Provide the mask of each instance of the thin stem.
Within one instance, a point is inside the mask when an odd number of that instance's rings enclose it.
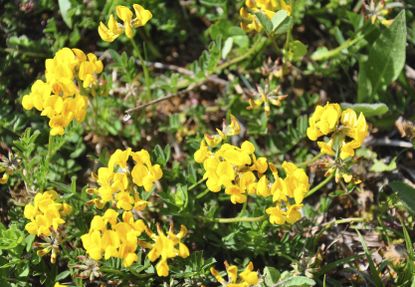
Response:
[[[246,210],[247,208],[247,204],[248,200],[246,200],[243,204],[242,208],[239,214],[239,216],[242,216]]]
[[[320,153],[318,154],[309,160],[296,164],[298,168],[299,167],[306,167],[310,164],[315,162],[316,160],[320,159],[323,155],[324,154]]]
[[[305,195],[305,199],[306,198],[310,196],[319,190],[332,180],[335,175],[335,171],[328,176],[328,177],[313,188]]]
[[[350,218],[345,218],[336,220],[323,224],[324,229],[330,228],[331,226],[340,224],[344,224],[358,222],[364,222],[365,220],[364,218],[358,217],[354,217]]]
[[[234,58],[218,66],[217,67],[215,72],[208,75],[204,78],[195,82],[188,83],[178,86],[178,88],[186,88],[174,94],[169,93],[165,96],[148,102],[133,108],[128,109],[125,113],[128,114],[132,112],[137,111],[160,102],[168,100],[174,97],[182,95],[186,93],[192,89],[197,87],[201,85],[212,77],[212,75],[220,73],[223,70],[246,59],[256,52],[262,49],[266,41],[258,40],[247,53]],[[144,69],[145,63],[142,63]],[[134,42],[133,46],[134,45],[136,46]]]
[[[199,217],[202,219],[206,221],[221,223],[229,223],[248,222],[259,222],[265,220],[267,216],[265,215],[261,215],[263,216],[253,217],[243,217],[225,218],[211,218]]]
[[[261,46],[266,42],[262,41],[257,41],[246,53],[232,59],[222,64],[217,67],[217,72],[219,72],[229,67],[230,66],[240,62],[244,60],[249,57],[256,52],[257,52],[258,49],[262,48]]]
[[[210,191],[208,190],[210,189],[206,189],[206,190],[196,196],[196,199],[200,199],[207,195]]]
[[[190,191],[197,187],[199,184],[203,183],[206,179],[207,178],[203,178],[201,179],[197,182],[188,188],[188,191]]]
[[[140,49],[135,42],[133,38],[131,38],[130,41],[132,44],[134,51],[137,55],[140,61],[143,71],[144,75],[144,79],[146,88],[146,95],[148,99],[151,99],[151,93],[150,84],[151,86],[150,79],[148,69],[146,65]]]
[[[0,48],[0,51],[3,51],[7,53],[12,53],[16,52],[23,55],[36,58],[45,58],[49,56],[47,54],[30,51],[26,51],[18,49],[8,48]]]

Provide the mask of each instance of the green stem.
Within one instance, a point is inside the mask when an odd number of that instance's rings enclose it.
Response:
[[[196,199],[200,199],[207,195],[210,191],[208,190],[210,189],[206,189],[206,190],[196,196]]]
[[[265,215],[261,215],[263,216],[253,217],[243,217],[225,218],[217,218],[209,219],[209,221],[211,221],[219,223],[228,223],[247,222],[257,222],[265,220],[268,217]]]
[[[21,49],[7,48],[0,48],[0,51],[3,51],[7,53],[12,53],[16,52],[22,55],[37,58],[46,58],[49,56],[46,54],[36,52],[20,50]]]
[[[135,42],[131,37],[130,42],[131,42],[135,53],[138,57],[140,61],[143,71],[146,90],[146,96],[148,100],[151,99],[150,78],[148,69],[146,65],[140,49]]]
[[[323,224],[323,228],[326,229],[327,229],[334,225],[343,224],[358,222],[364,222],[365,220],[364,218],[358,217],[354,217],[350,218],[346,218],[340,219]]]
[[[315,162],[316,160],[320,159],[323,155],[324,154],[320,153],[318,154],[309,160],[296,164],[298,168],[299,167],[306,167],[310,164]]]
[[[199,184],[203,183],[206,179],[207,178],[203,178],[201,179],[197,182],[188,188],[188,191],[190,191],[197,187]]]
[[[312,195],[323,187],[333,179],[335,175],[335,172],[334,172],[328,176],[328,177],[313,188],[305,195],[305,199],[306,198]]]
[[[248,58],[253,54],[259,50],[263,47],[266,41],[260,39],[255,43],[254,44],[246,53],[232,59],[222,64],[217,67],[217,73],[227,68]]]
[[[338,47],[320,54],[316,54],[311,57],[312,60],[317,61],[325,61],[327,60],[335,57],[343,51],[349,48],[355,44],[363,38],[363,36],[360,36],[353,39],[349,39],[345,41],[339,46]]]
[[[159,58],[161,58],[162,55],[161,54],[148,36],[144,33],[142,29],[139,29],[138,32],[140,37],[144,40],[154,57]]]

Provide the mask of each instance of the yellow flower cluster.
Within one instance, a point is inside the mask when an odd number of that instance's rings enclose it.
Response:
[[[241,148],[224,142],[219,148],[218,146],[226,137],[224,132],[218,130],[218,135],[211,136],[205,135],[205,137],[201,142],[199,149],[195,152],[194,157],[195,161],[203,164],[205,172],[204,176],[208,190],[214,192],[218,192],[224,188],[226,194],[230,195],[231,202],[235,204],[247,202],[247,195],[255,195],[263,197],[268,197],[272,196],[275,206],[271,207],[266,210],[270,217],[271,224],[282,224],[286,223],[293,224],[301,218],[300,210],[302,206],[302,202],[309,189],[309,179],[304,169],[299,168],[293,163],[287,162],[283,162],[282,167],[284,171],[284,178],[280,177],[276,168],[272,164],[268,164],[267,159],[263,157],[256,158],[254,145],[248,141],[242,142]],[[234,118],[230,125],[224,127],[224,130],[233,135],[239,133],[239,124]],[[265,174],[268,169],[268,165],[273,173],[274,181],[270,182]],[[235,134],[235,127],[238,132]]]
[[[119,209],[127,210],[128,211],[132,209],[139,211],[143,210],[146,206],[147,202],[140,198],[139,194],[134,188],[134,184],[139,187],[143,187],[145,191],[151,191],[155,182],[161,178],[163,174],[159,164],[152,165],[149,153],[143,149],[137,152],[133,152],[129,147],[127,150],[116,150],[110,157],[107,167],[102,167],[98,169],[98,183],[100,187],[96,189],[92,189],[93,193],[97,194],[99,198],[92,201],[101,209],[107,202]],[[133,167],[130,171],[128,162],[132,157]]]
[[[65,203],[60,203],[56,202],[58,195],[55,191],[51,190],[42,193],[37,193],[35,197],[33,202],[26,205],[24,209],[24,217],[32,221],[26,224],[25,228],[30,234],[40,236],[50,236],[53,231],[57,231],[59,226],[65,223],[65,221],[62,217],[66,216],[72,211],[72,207]]]
[[[286,223],[293,224],[301,218],[300,210],[302,206],[302,202],[309,189],[309,178],[303,169],[299,168],[293,163],[287,162],[283,162],[282,167],[285,174],[284,180],[280,177],[277,170],[272,165],[271,168],[275,180],[270,189],[270,194],[272,195],[275,206],[267,209],[266,212],[270,217],[270,222],[273,224],[282,224]]]
[[[118,221],[118,212],[113,209],[107,209],[103,216],[97,215],[92,219],[90,226],[89,233],[82,235],[81,239],[84,247],[90,257],[95,260],[99,260],[104,256],[105,260],[114,257],[123,259],[123,265],[127,267],[134,263],[137,259],[136,250],[138,246],[138,242],[137,238],[142,234],[146,227],[142,220],[135,220],[132,212],[128,211],[124,211],[122,215],[122,221]]]
[[[262,176],[262,174],[266,172],[268,165],[266,158],[262,157],[257,159],[254,153],[255,149],[254,145],[248,141],[243,142],[240,148],[236,146],[226,143],[222,145],[215,152],[208,144],[210,142],[202,139],[202,141],[199,149],[195,152],[194,157],[195,161],[203,164],[205,171],[204,178],[207,179],[206,184],[208,189],[213,192],[219,192],[224,187],[225,193],[230,195],[230,198],[233,204],[246,202],[247,198],[247,194],[256,194],[258,185],[262,184],[256,179]],[[259,189],[257,193],[262,193]],[[257,172],[256,177],[254,172]]]
[[[210,268],[211,273],[219,283],[220,283],[224,286],[231,287],[248,287],[253,286],[258,284],[259,280],[257,272],[253,271],[254,267],[252,262],[249,262],[245,270],[239,273],[239,279],[238,276],[238,267],[234,265],[229,265],[226,260],[224,263],[228,277],[228,281],[225,280],[214,267]]]
[[[101,21],[98,30],[99,35],[102,39],[107,42],[113,42],[117,38],[124,32],[128,38],[133,38],[134,34],[133,28],[143,27],[152,17],[152,13],[141,6],[137,4],[133,4],[134,14],[135,12],[135,18],[132,11],[128,7],[119,5],[116,6],[116,13],[118,18],[122,20],[123,24],[118,23],[115,19],[113,15],[110,15],[107,26]]]
[[[169,268],[167,260],[178,256],[184,258],[189,256],[189,251],[186,245],[180,241],[186,235],[187,231],[186,227],[182,225],[179,233],[173,234],[173,227],[171,227],[166,236],[159,226],[157,228],[158,234],[153,233],[146,225],[143,220],[135,220],[132,211],[124,211],[122,214],[122,220],[118,220],[119,214],[115,209],[107,209],[103,216],[96,215],[91,222],[89,232],[81,236],[83,246],[90,257],[95,260],[99,260],[103,258],[106,260],[112,257],[123,259],[123,264],[126,268],[130,266],[138,259],[137,252],[137,248],[142,247],[150,250],[147,256],[151,262],[155,262],[159,257],[160,259],[156,266],[156,271],[159,276],[168,276],[169,272]],[[145,232],[154,242],[150,243],[138,238]]]
[[[142,246],[145,248],[151,248],[148,254],[148,257],[151,262],[155,262],[159,257],[160,259],[156,265],[156,269],[158,276],[168,276],[169,272],[169,268],[167,260],[178,256],[185,258],[189,256],[189,250],[186,245],[181,242],[182,238],[184,238],[187,233],[187,228],[182,224],[180,230],[177,234],[174,234],[172,225],[170,228],[166,236],[160,226],[157,226],[157,234],[153,233],[150,229],[146,229],[148,235],[155,243],[149,244],[142,241]]]
[[[108,208],[102,216],[97,215],[92,219],[88,233],[81,236],[82,243],[89,256],[94,260],[107,259],[113,257],[122,259],[125,267],[131,266],[138,258],[136,251],[139,246],[150,250],[147,256],[152,263],[161,257],[156,266],[158,276],[168,276],[169,272],[168,259],[178,256],[185,257],[189,256],[189,250],[181,241],[188,231],[183,225],[177,234],[173,234],[173,227],[171,227],[166,236],[158,225],[157,229],[158,233],[153,233],[147,226],[143,220],[135,220],[134,211],[141,211],[146,208],[147,202],[141,199],[133,184],[142,188],[146,191],[151,191],[154,183],[162,177],[162,170],[158,164],[152,165],[149,153],[143,149],[138,152],[133,152],[130,148],[126,150],[117,150],[111,155],[107,167],[103,167],[98,170],[98,182],[100,187],[93,190],[100,198],[92,200],[99,208],[103,208],[105,204],[109,202],[113,208]],[[144,231],[154,243],[139,239]],[[130,158],[133,166],[130,171],[129,164]],[[118,219],[121,211],[123,219]]]
[[[23,97],[22,102],[23,109],[28,110],[35,108],[42,113],[40,115],[49,117],[50,135],[63,135],[66,127],[72,120],[83,121],[86,114],[87,106],[87,98],[81,94],[81,88],[90,88],[97,83],[96,75],[102,72],[103,68],[103,64],[94,54],[90,53],[86,55],[83,51],[76,49],[63,48],[57,52],[53,58],[45,60],[45,74],[46,82],[39,80],[35,81],[31,88],[31,92]],[[82,84],[82,87],[77,85],[77,83]]]
[[[313,114],[309,120],[309,126],[307,130],[307,135],[310,140],[315,141],[322,136],[331,136],[327,142],[323,141],[317,141],[322,153],[334,156],[338,153],[341,159],[345,159],[354,156],[354,150],[360,147],[368,134],[368,126],[364,116],[361,112],[358,117],[356,112],[351,109],[342,110],[339,104],[332,104],[328,103],[324,106],[317,106]]]
[[[291,12],[291,6],[287,4],[284,0],[246,0],[245,3],[246,8],[242,7],[240,10],[240,15],[242,19],[241,28],[246,31],[256,31],[258,32],[262,30],[262,26],[255,14],[259,12],[264,14],[270,21],[278,10],[285,10],[290,16]]]

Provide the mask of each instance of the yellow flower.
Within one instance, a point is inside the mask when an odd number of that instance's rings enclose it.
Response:
[[[286,214],[286,219],[289,224],[293,224],[300,220],[302,216],[301,215],[300,210],[302,206],[302,204],[289,205]]]
[[[133,8],[135,12],[135,16],[136,16],[133,20],[132,26],[136,28],[146,25],[146,24],[152,17],[152,13],[148,10],[145,9],[145,8],[138,4],[133,4]]]
[[[253,271],[254,267],[252,262],[249,262],[247,266],[244,271],[239,274],[243,281],[250,285],[254,285],[258,284],[259,279],[258,278],[258,273]]]
[[[278,224],[280,225],[285,223],[286,219],[286,212],[284,211],[277,205],[278,206],[268,208],[266,209],[266,213],[270,215],[270,217],[269,219],[271,224]]]
[[[153,262],[160,258],[159,262],[156,265],[157,276],[168,276],[169,272],[169,268],[167,260],[178,256],[185,258],[189,256],[189,251],[186,245],[181,242],[187,231],[186,227],[182,225],[179,233],[175,234],[173,232],[173,227],[171,226],[166,236],[161,228],[157,225],[157,234],[152,233],[149,229],[147,232],[150,237],[154,242],[154,243],[150,245],[151,249],[147,256],[151,262]]]
[[[234,265],[229,265],[226,260],[224,263],[228,277],[228,281],[225,280],[214,267],[211,267],[210,270],[211,273],[215,278],[218,282],[225,286],[234,287],[248,287],[257,285],[259,281],[258,274],[257,272],[253,271],[254,267],[252,262],[249,262],[245,269],[238,275],[238,267]]]
[[[272,164],[270,167],[273,173],[274,181],[270,189],[270,194],[272,194],[275,206],[267,209],[266,212],[269,216],[269,219],[272,224],[282,224],[287,223],[292,224],[298,221],[301,217],[300,210],[302,206],[302,202],[309,189],[309,178],[303,169],[299,168],[294,164],[289,162],[283,162],[282,167],[285,174],[284,178],[280,177],[276,168]]]
[[[77,82],[82,83],[82,88],[90,88],[97,83],[97,75],[103,71],[103,64],[95,55],[90,53],[86,57],[82,50],[76,49],[63,48],[56,52],[54,57],[45,61],[45,74],[46,82],[38,80],[32,85],[30,93],[22,98],[22,105],[24,109],[30,110],[34,108],[41,112],[41,115],[49,118],[50,134],[54,136],[64,134],[64,130],[72,120],[82,122],[86,114],[87,104],[87,100],[85,96],[81,95],[81,87],[76,84]]]
[[[318,141],[318,146],[320,147],[321,153],[333,156],[336,155],[336,151],[339,151],[340,158],[343,159],[354,156],[355,150],[363,144],[364,140],[368,134],[368,126],[364,116],[361,112],[358,117],[356,112],[351,109],[341,110],[341,107],[337,104],[329,104],[329,103],[324,106],[317,106],[314,113],[309,120],[309,126],[307,130],[307,135],[310,140],[315,141],[322,136],[332,136],[328,141]]]
[[[116,205],[118,209],[129,210],[134,209],[137,211],[142,211],[148,203],[144,200],[142,200],[138,192],[133,188],[133,184],[139,187],[143,187],[145,191],[151,191],[155,182],[159,180],[163,174],[160,165],[156,164],[154,166],[151,162],[149,153],[143,149],[138,152],[133,152],[130,148],[125,150],[118,149],[111,155],[108,163],[108,167],[102,167],[98,169],[98,176],[97,181],[99,188],[95,189],[94,193],[98,195],[101,199],[93,201],[98,205],[102,207],[102,203],[110,202]],[[133,167],[130,170],[129,163],[132,158]]]
[[[309,120],[309,126],[307,130],[307,135],[310,140],[315,141],[319,136],[326,135],[332,132],[336,129],[338,122],[341,116],[341,108],[339,104],[333,104],[327,103],[324,107],[320,106],[317,106],[315,111]]]
[[[258,32],[262,30],[262,26],[257,18],[254,14],[259,12],[264,14],[267,18],[271,20],[272,18],[278,10],[285,10],[291,16],[291,6],[287,4],[284,0],[246,0],[245,3],[246,9],[244,6],[240,10],[240,15],[242,19],[241,28],[246,31],[253,31],[253,30]]]
[[[107,260],[112,257],[123,259],[123,265],[127,267],[131,266],[138,258],[136,251],[138,244],[138,237],[145,231],[146,227],[142,220],[135,220],[133,214],[127,211],[122,214],[122,221],[118,220],[118,212],[112,209],[108,209],[103,216],[95,215],[90,224],[90,229],[88,233],[81,236],[81,239],[83,246],[90,257],[95,260],[100,260],[104,255],[104,259]]]
[[[100,35],[101,39],[107,42],[113,42],[117,37],[121,35],[123,31],[119,24],[115,19],[113,15],[110,15],[107,26],[102,22],[100,22],[98,29],[99,37]]]
[[[230,195],[230,199],[233,204],[242,203],[246,202],[247,198],[248,197],[244,194],[245,192],[245,190],[241,189],[239,186],[235,185],[230,185],[232,186],[228,186],[225,190],[225,193]]]
[[[194,160],[198,163],[203,163],[211,154],[205,140],[202,140],[199,148],[194,154]]]
[[[0,179],[0,184],[6,184],[8,180],[9,176],[5,171]]]
[[[56,192],[52,190],[41,193],[37,193],[32,203],[27,204],[24,209],[24,217],[30,220],[30,222],[26,224],[25,229],[31,234],[39,236],[50,236],[54,232],[58,230],[59,226],[65,223],[65,220],[61,217],[68,215],[72,209],[71,206],[65,203],[62,204],[55,201],[58,196]]]
[[[143,27],[152,17],[152,13],[140,5],[136,4],[133,4],[134,14],[128,7],[120,5],[116,5],[116,11],[117,17],[124,23],[122,24],[118,23],[115,19],[113,15],[110,15],[107,26],[101,21],[98,28],[98,32],[102,40],[109,42],[113,42],[117,38],[124,32],[128,38],[133,38],[134,34],[133,28]]]

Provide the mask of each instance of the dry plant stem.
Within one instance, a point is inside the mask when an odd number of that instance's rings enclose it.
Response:
[[[140,110],[147,107],[172,98],[186,93],[191,90],[195,87],[194,85],[190,85],[187,89],[177,92],[179,93],[173,94],[169,94],[164,97],[159,98],[148,102],[144,104],[138,106],[127,110],[125,113],[128,114],[135,111]]]
[[[191,84],[184,89],[180,91],[175,94],[169,94],[163,97],[150,101],[146,103],[133,108],[127,110],[125,113],[128,114],[135,111],[140,110],[147,107],[172,98],[178,96],[182,95],[195,88],[198,87],[208,80],[214,80],[217,78],[213,75],[208,75],[207,77],[197,82]],[[215,72],[219,73],[223,70],[231,66],[244,60],[249,57],[253,54],[264,45],[263,41],[257,41],[250,50],[246,53],[240,56],[234,58],[218,66]],[[145,62],[142,63],[144,69]]]

